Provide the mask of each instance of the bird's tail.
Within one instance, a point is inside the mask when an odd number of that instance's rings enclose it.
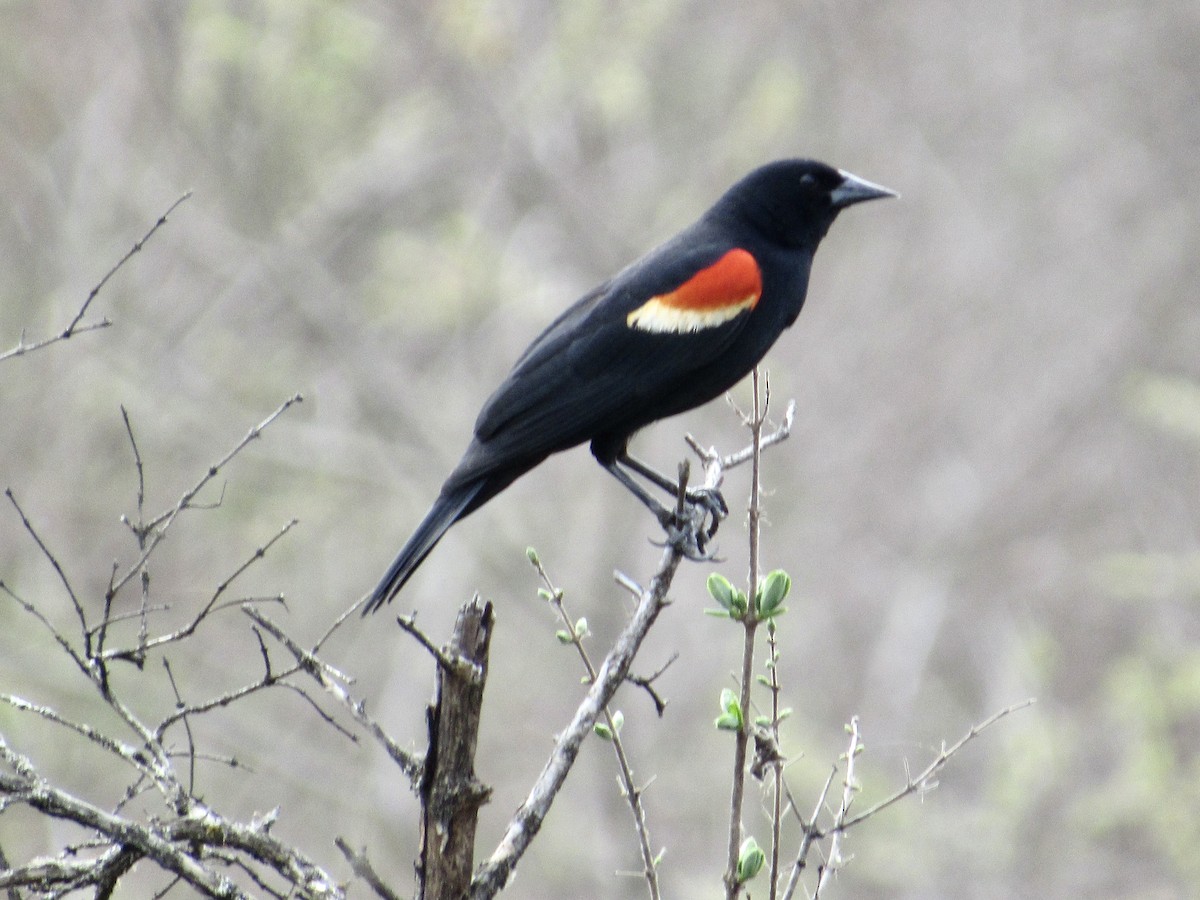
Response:
[[[461,486],[449,494],[442,494],[401,550],[372,594],[363,611],[364,616],[376,611],[395,596],[449,528],[461,517],[486,484],[486,479],[479,479]]]

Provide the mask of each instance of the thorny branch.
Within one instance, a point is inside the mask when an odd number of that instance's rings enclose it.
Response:
[[[842,801],[830,826],[823,828],[817,825],[839,767],[833,766],[807,823],[803,818],[792,794],[787,792],[789,808],[799,821],[803,836],[791,873],[787,887],[782,896],[783,900],[791,900],[799,886],[799,878],[807,863],[807,857],[813,845],[827,838],[839,839],[836,845],[831,845],[828,863],[821,867],[815,899],[842,862],[839,838],[851,828],[864,822],[908,796],[933,790],[937,786],[936,777],[949,761],[970,742],[1002,719],[1035,703],[1036,699],[1030,698],[1003,708],[969,729],[965,735],[949,747],[945,745],[925,769],[914,776],[909,776],[904,786],[867,809],[853,816],[848,815],[850,803],[857,789],[854,771],[854,758],[862,747],[856,718],[849,723],[850,740],[847,752]]]
[[[842,845],[845,833],[846,822],[853,799],[860,789],[856,777],[856,761],[863,749],[860,739],[859,719],[855,715],[847,726],[847,731],[850,736],[848,748],[844,756],[845,764],[842,799],[834,818],[827,861],[821,868],[813,900],[817,900],[823,890],[843,864]]]
[[[909,777],[904,787],[866,810],[845,820],[842,826],[843,831],[866,820],[911,794],[926,791],[936,787],[935,777],[951,758],[968,743],[1002,719],[1013,713],[1031,706],[1037,701],[1034,697],[1000,710],[978,724],[971,727],[965,735],[949,747],[944,746],[931,763],[917,775]]]

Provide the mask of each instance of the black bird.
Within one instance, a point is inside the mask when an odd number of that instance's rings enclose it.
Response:
[[[589,441],[594,457],[670,527],[673,514],[633,478],[632,472],[674,494],[675,484],[627,455],[627,443],[639,428],[715,399],[748,374],[802,310],[815,251],[839,212],[852,204],[895,195],[892,191],[816,161],[788,158],[761,166],[732,186],[699,220],[598,286],[559,316],[528,348],[479,413],[473,439],[433,505],[372,593],[364,612],[372,612],[393,598],[451,525],[471,513],[552,454]],[[724,502],[716,492],[693,492],[688,499],[704,505],[715,521],[726,513]]]

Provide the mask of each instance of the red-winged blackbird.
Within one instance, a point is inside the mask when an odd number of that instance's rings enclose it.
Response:
[[[594,457],[670,528],[673,514],[632,477],[631,472],[674,494],[674,483],[626,454],[630,437],[644,425],[698,406],[722,394],[749,373],[801,311],[815,251],[840,210],[855,203],[890,196],[892,191],[811,160],[780,160],[756,169],[729,189],[700,219],[581,298],[536,338],[482,409],[464,456],[443,485],[439,497],[375,589],[365,609],[370,613],[394,597],[452,524],[471,513],[552,454],[589,441]],[[716,492],[692,492],[690,499],[706,506],[715,523],[727,510]]]

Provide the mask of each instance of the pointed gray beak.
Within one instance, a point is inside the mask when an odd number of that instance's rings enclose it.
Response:
[[[831,192],[831,198],[834,209],[839,210],[856,203],[888,197],[899,197],[897,193],[880,185],[873,183],[842,170],[838,170],[843,177],[843,182]]]

